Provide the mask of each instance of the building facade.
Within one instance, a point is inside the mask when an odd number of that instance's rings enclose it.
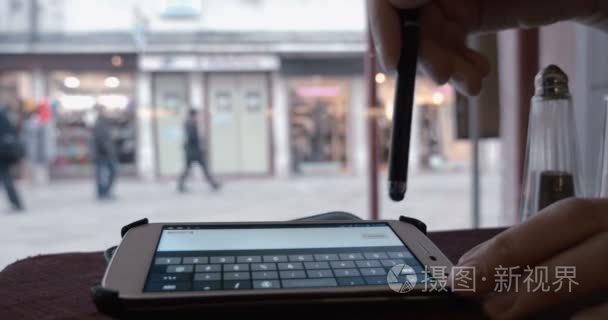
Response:
[[[349,174],[360,175],[368,169],[368,146],[367,121],[370,116],[366,102],[366,86],[364,78],[364,59],[367,48],[365,5],[364,0],[111,0],[100,2],[76,0],[16,0],[1,2],[0,21],[13,21],[0,24],[0,87],[35,108],[47,103],[53,111],[54,144],[44,167],[52,178],[85,176],[91,174],[87,132],[95,116],[95,104],[103,104],[109,111],[113,125],[112,129],[124,174],[151,179],[174,178],[183,166],[183,122],[188,109],[199,109],[199,124],[212,170],[222,177],[241,177]],[[451,88],[437,88],[423,78],[418,89],[413,137],[412,160],[422,168],[447,161],[467,163],[467,146],[454,139]],[[387,150],[395,79],[380,73],[377,77],[385,115],[380,115],[385,157]]]

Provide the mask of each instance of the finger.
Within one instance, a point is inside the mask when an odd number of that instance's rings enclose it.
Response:
[[[450,81],[457,90],[463,94],[473,96],[478,95],[481,90],[482,82],[482,77],[481,75],[472,64],[467,61],[464,57],[457,55],[453,55],[452,59],[454,70]]]
[[[457,51],[461,50],[465,48],[466,38],[467,34],[461,25],[451,20],[444,14],[439,6],[435,3],[431,3],[422,11],[421,20],[422,30],[426,35],[434,38],[437,42],[442,44],[442,46],[450,48]]]
[[[459,264],[468,260],[470,256],[476,253],[482,246],[486,245],[487,241],[486,241],[479,244],[472,248],[467,252],[460,257],[458,261]]]
[[[440,9],[442,14],[449,20],[459,22],[464,29],[466,33],[472,32],[478,30],[481,23],[481,14],[478,1],[439,1],[435,2]]]
[[[606,303],[580,312],[575,315],[572,320],[593,320],[608,319],[608,303]]]
[[[526,222],[516,226],[500,234],[481,247],[474,253],[470,255],[459,265],[473,267],[477,270],[475,277],[479,280],[483,278],[492,279],[494,269],[499,265],[507,267],[529,265],[535,265],[585,240],[593,235],[608,229],[608,215],[604,212],[608,205],[608,200],[593,200],[569,199],[557,203],[547,208]],[[477,281],[477,295],[482,295],[490,291],[494,284],[490,281]]]
[[[387,0],[367,0],[369,20],[379,62],[386,71],[391,71],[396,69],[399,60],[401,44],[400,35],[400,25],[398,13]]]
[[[435,83],[442,85],[448,82],[454,72],[454,68],[451,55],[448,51],[443,49],[431,39],[423,38],[421,43],[420,52],[420,66],[425,74],[427,74]]]
[[[456,24],[448,22],[434,24],[438,25],[442,25],[442,31],[432,30],[436,28],[428,28],[428,32],[424,32],[426,36],[433,39],[436,43],[441,44],[442,47],[455,53],[462,56],[469,64],[473,66],[482,77],[486,77],[491,71],[491,66],[487,57],[480,53],[468,47],[466,42],[467,36]]]
[[[473,66],[483,78],[487,77],[490,73],[492,68],[490,62],[488,58],[482,54],[476,51],[466,47],[464,54],[466,60],[473,65]]]
[[[425,37],[433,39],[436,43],[441,45],[446,50],[450,50],[456,55],[462,56],[477,72],[483,79],[490,73],[490,64],[487,58],[481,54],[467,47],[467,31],[462,24],[449,19],[442,11],[442,9],[435,3],[430,3],[423,12],[421,23],[424,27],[422,31]]]
[[[431,1],[429,0],[390,0],[390,3],[395,7],[401,9],[408,9],[420,7],[424,5],[429,2]]]
[[[605,253],[605,249],[608,245],[608,232],[603,232],[568,250],[540,264],[548,269],[548,292],[543,292],[542,290],[534,291],[540,279],[528,278],[535,282],[526,286],[523,276],[518,279],[518,292],[501,293],[487,301],[484,305],[486,312],[494,319],[518,319],[535,314],[555,305],[562,305],[604,290],[608,287],[608,277],[604,274],[608,266],[608,259],[599,258]],[[562,277],[561,289],[556,282],[560,279],[557,270],[564,267],[571,268],[574,272],[571,279],[575,282],[571,283]]]

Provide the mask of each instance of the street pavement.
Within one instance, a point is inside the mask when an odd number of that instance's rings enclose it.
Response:
[[[28,211],[21,213],[14,213],[5,208],[5,204],[0,205],[0,269],[19,259],[40,254],[81,251],[99,251],[119,243],[121,226],[145,217],[154,222],[266,221],[277,220],[288,220],[329,211],[347,211],[364,218],[369,218],[369,193],[366,177],[344,176],[334,176],[293,178],[287,179],[267,178],[226,181],[220,191],[214,193],[206,184],[190,179],[190,193],[182,194],[175,192],[175,182],[143,182],[135,179],[118,181],[116,190],[117,200],[99,203],[93,196],[93,185],[91,181],[63,181],[36,187],[19,184]],[[471,228],[470,195],[470,175],[466,172],[442,172],[438,173],[413,173],[410,179],[410,187],[404,203],[392,203],[386,195],[385,178],[380,181],[381,219],[395,219],[402,215],[412,216],[426,222],[430,230],[442,230]],[[483,176],[482,226],[502,226],[498,175]]]

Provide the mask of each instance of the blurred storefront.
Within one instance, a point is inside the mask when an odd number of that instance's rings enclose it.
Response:
[[[423,76],[419,76],[417,80],[413,117],[411,141],[410,162],[414,170],[427,171],[454,170],[466,168],[470,160],[470,144],[468,140],[459,140],[456,134],[456,97],[454,89],[447,85],[439,87]],[[388,157],[395,88],[395,78],[379,72],[376,76],[379,99],[383,105],[384,115],[380,120],[381,139],[384,143],[381,148],[382,162],[386,164]]]
[[[56,150],[51,169],[51,177],[76,177],[90,175],[92,170],[91,161],[90,132],[98,112],[95,107],[98,105],[103,106],[110,121],[111,128],[118,159],[121,165],[121,173],[125,175],[134,175],[136,171],[135,163],[136,143],[136,106],[134,98],[134,74],[129,72],[93,71],[76,72],[72,71],[53,71],[48,74],[49,97],[54,104],[55,124],[57,132],[56,139]]]
[[[89,129],[96,116],[94,105],[104,105],[109,111],[113,124],[112,132],[121,162],[121,173],[153,179],[175,178],[183,167],[184,118],[190,108],[199,109],[199,123],[211,169],[221,177],[275,176],[280,177],[322,174],[362,174],[367,168],[367,145],[365,91],[363,76],[363,58],[366,48],[364,3],[341,0],[332,2],[263,0],[245,4],[240,1],[158,1],[104,2],[92,8],[77,0],[36,0],[37,6],[0,6],[9,16],[25,20],[23,24],[2,25],[0,32],[0,84],[4,91],[19,92],[20,97],[29,99],[37,110],[50,110],[45,122],[44,156],[37,160],[51,178],[90,176]],[[333,13],[345,11],[345,3],[350,11],[348,18],[336,19]],[[231,12],[243,17],[229,23],[222,17]]]
[[[53,112],[54,136],[53,157],[49,164],[51,178],[78,177],[90,175],[89,131],[96,115],[94,105],[105,105],[113,122],[113,135],[120,159],[122,174],[154,178],[171,178],[178,175],[183,165],[183,120],[190,107],[199,110],[199,123],[211,168],[217,175],[225,177],[322,175],[330,174],[362,174],[367,166],[367,134],[365,125],[366,113],[363,72],[363,51],[352,50],[346,53],[326,52],[311,52],[301,52],[190,54],[175,52],[94,56],[82,54],[70,54],[70,64],[60,56],[31,56],[37,67],[34,71],[14,71],[2,73],[4,91],[19,92],[35,101],[47,100]],[[412,139],[412,160],[415,169],[430,170],[463,166],[468,162],[469,144],[455,139],[454,94],[450,86],[438,87],[421,77],[417,90]],[[387,158],[395,78],[379,73],[376,78],[385,116],[380,121],[383,158]],[[42,88],[35,99],[36,81]],[[229,42],[230,36],[219,43]]]
[[[0,72],[0,96],[5,103],[9,102],[7,101],[23,100],[32,95],[30,91],[32,79],[30,73],[20,70],[5,70]]]
[[[349,173],[360,173],[365,165],[357,157],[357,152],[364,153],[365,140],[361,140],[362,128],[358,124],[365,121],[365,104],[364,96],[358,93],[362,92],[363,74],[363,57],[339,58],[334,57],[323,59],[309,59],[287,58],[283,60],[282,72],[287,79],[290,136],[292,173],[299,175]]]
[[[6,55],[0,67],[10,64],[14,70],[1,73],[4,91],[19,92],[38,104],[47,103],[52,111],[53,141],[47,167],[51,178],[82,177],[92,174],[89,146],[90,128],[96,116],[94,105],[105,105],[113,122],[112,133],[121,164],[121,174],[153,179],[175,178],[183,168],[183,123],[189,108],[199,109],[199,125],[210,167],[216,175],[223,177],[276,177],[348,174],[361,175],[367,168],[367,118],[363,58],[366,46],[362,32],[324,33],[319,32],[297,33],[278,32],[257,34],[225,32],[215,33],[148,34],[144,51],[136,52],[132,43],[117,54],[89,54],[67,46],[71,53],[57,54]],[[434,86],[426,79],[420,77],[414,114],[412,154],[413,167],[428,170],[458,167],[468,162],[469,145],[455,139],[454,97],[452,88]],[[380,119],[384,158],[387,158],[394,87],[394,78],[378,73],[379,94],[386,116]],[[178,48],[179,43],[201,43],[197,48]],[[103,40],[113,42],[115,51],[122,36]]]
[[[121,173],[127,175],[136,175],[135,161],[136,157],[136,104],[134,98],[136,57],[131,54],[94,54],[72,53],[70,54],[5,54],[0,59],[0,75],[3,91],[10,92],[11,99],[4,101],[17,101],[21,117],[19,122],[26,147],[29,171],[26,175],[39,182],[60,178],[87,177],[92,175],[90,148],[90,129],[96,117],[95,105],[104,105],[113,121],[112,133],[122,167]]]
[[[320,171],[319,165],[329,165],[332,170],[339,171],[347,168],[347,150],[346,140],[348,123],[346,117],[348,100],[350,96],[350,88],[347,82],[338,78],[328,78],[317,76],[299,77],[289,81],[290,119],[293,171],[297,173],[305,173],[316,169]]]

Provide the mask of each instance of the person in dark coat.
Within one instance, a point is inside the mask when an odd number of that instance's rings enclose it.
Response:
[[[216,181],[209,171],[206,159],[206,153],[203,148],[199,134],[197,122],[197,112],[195,109],[191,109],[185,122],[184,126],[186,139],[184,144],[185,158],[185,167],[178,183],[178,189],[181,193],[186,191],[185,184],[185,180],[188,178],[190,170],[193,164],[198,163],[201,167],[204,176],[213,189],[213,190],[217,190],[220,188],[220,184]]]
[[[102,200],[113,199],[114,195],[112,191],[118,168],[118,161],[113,141],[111,135],[111,127],[110,122],[105,113],[105,108],[101,106],[97,106],[98,116],[95,122],[92,132],[92,151],[95,167],[96,190],[98,199]]]
[[[23,211],[24,208],[14,183],[14,179],[11,172],[14,165],[16,165],[23,154],[23,150],[16,127],[10,121],[5,108],[0,111],[0,148],[2,148],[0,155],[0,181],[4,187],[13,210],[18,211]]]

